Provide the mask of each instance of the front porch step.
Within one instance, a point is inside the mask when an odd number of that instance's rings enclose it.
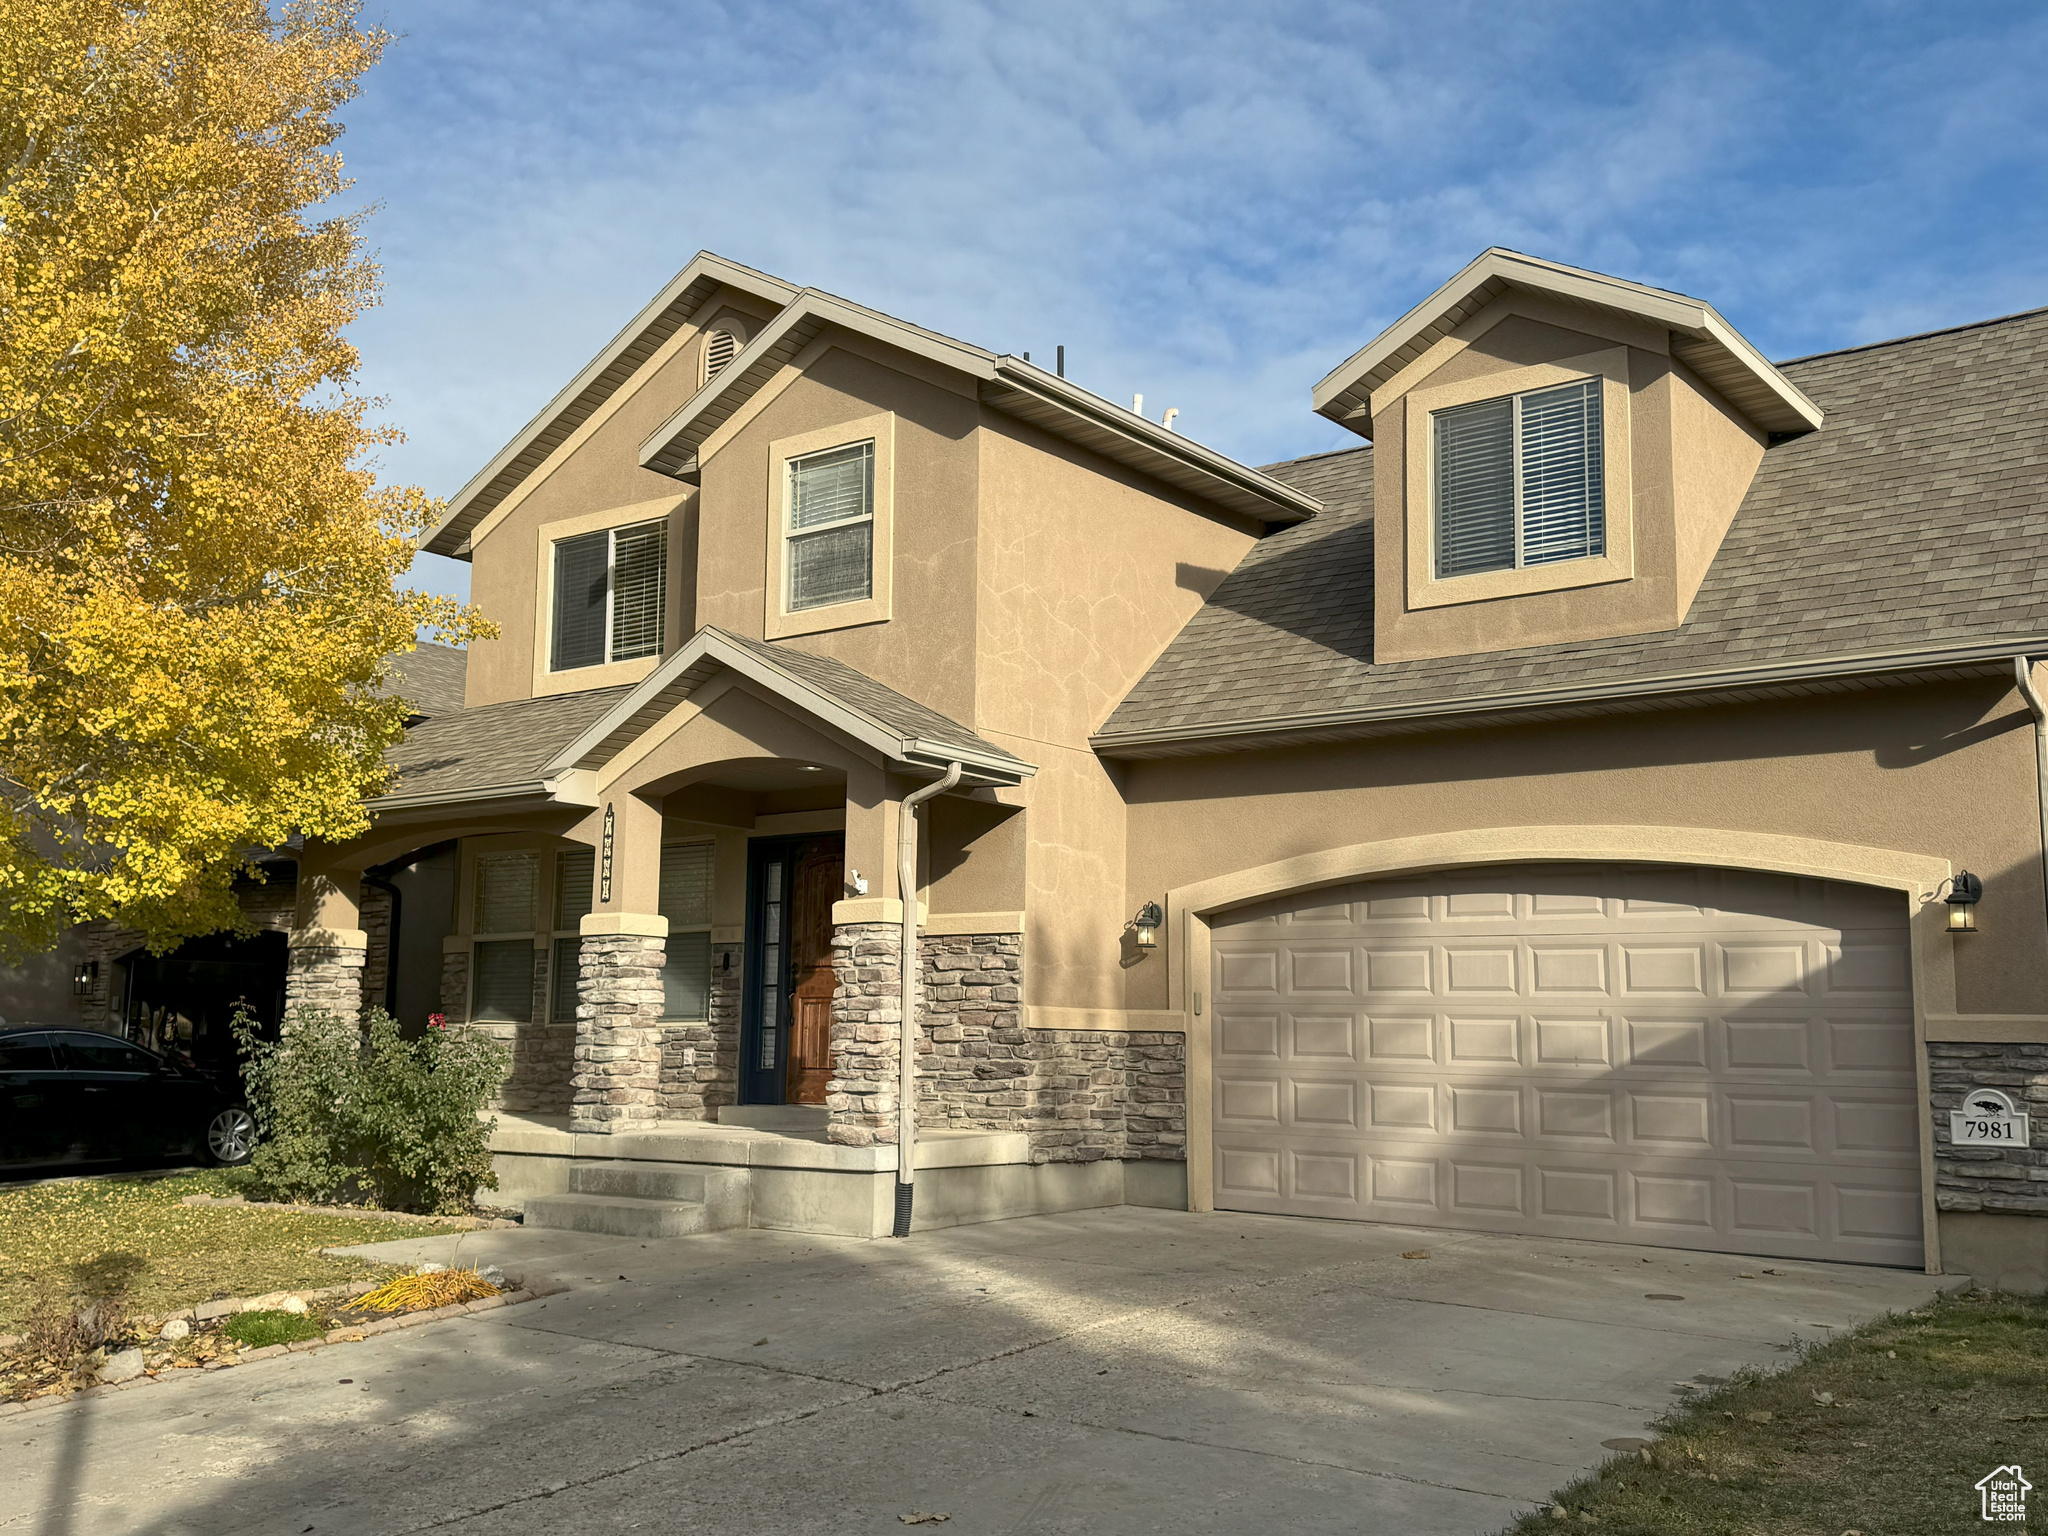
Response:
[[[526,1226],[630,1237],[676,1237],[749,1225],[751,1185],[745,1169],[620,1162],[591,1162],[571,1167],[569,1194],[529,1196],[524,1204]]]
[[[828,1126],[828,1110],[822,1105],[786,1105],[727,1105],[719,1107],[716,1113],[719,1124],[782,1132],[823,1132]]]

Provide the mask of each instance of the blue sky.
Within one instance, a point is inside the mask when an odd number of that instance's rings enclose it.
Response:
[[[1245,461],[1261,463],[1356,441],[1308,411],[1313,381],[1488,245],[1499,244],[1709,298],[1769,356],[1788,357],[2048,304],[2048,11],[2037,4],[1368,5],[1159,2],[657,4],[646,0],[395,0],[380,17],[400,37],[347,112],[342,149],[386,271],[385,304],[358,324],[366,384],[411,439],[383,458],[382,473],[451,495],[700,247],[989,347],[1047,357],[1064,342],[1073,379],[1111,398],[1180,408],[1179,429]],[[466,566],[423,555],[417,584],[466,594]]]

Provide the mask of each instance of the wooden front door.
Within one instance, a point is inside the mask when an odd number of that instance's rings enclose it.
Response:
[[[832,964],[833,904],[842,896],[844,877],[844,841],[838,836],[805,843],[795,860],[791,881],[790,942],[790,1032],[785,1081],[786,1103],[823,1105],[831,1072],[830,1033],[835,976]]]

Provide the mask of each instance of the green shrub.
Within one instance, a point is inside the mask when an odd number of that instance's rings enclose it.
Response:
[[[249,1167],[252,1179],[271,1197],[293,1201],[365,1201],[389,1209],[436,1213],[464,1212],[479,1188],[497,1188],[487,1146],[493,1124],[478,1117],[509,1068],[509,1054],[503,1045],[474,1029],[435,1027],[409,1041],[383,1009],[370,1009],[361,1028],[324,1010],[302,1005],[289,1011],[278,1042],[262,1041],[246,1016],[234,1023],[245,1063],[244,1079],[261,1137]]]
[[[280,1310],[249,1311],[231,1314],[221,1327],[227,1337],[248,1348],[258,1348],[307,1340],[321,1336],[324,1330],[311,1315]]]

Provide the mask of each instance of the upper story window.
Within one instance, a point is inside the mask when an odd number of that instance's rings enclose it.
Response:
[[[656,521],[563,539],[554,544],[554,592],[550,668],[559,671],[659,655],[663,647],[667,572],[665,521]]]
[[[1594,378],[1434,411],[1435,575],[1440,578],[1530,567],[1603,555],[1606,547],[1601,379]]]
[[[786,499],[787,581],[786,608],[789,613],[870,599],[873,595],[875,442],[871,439],[788,460]]]

